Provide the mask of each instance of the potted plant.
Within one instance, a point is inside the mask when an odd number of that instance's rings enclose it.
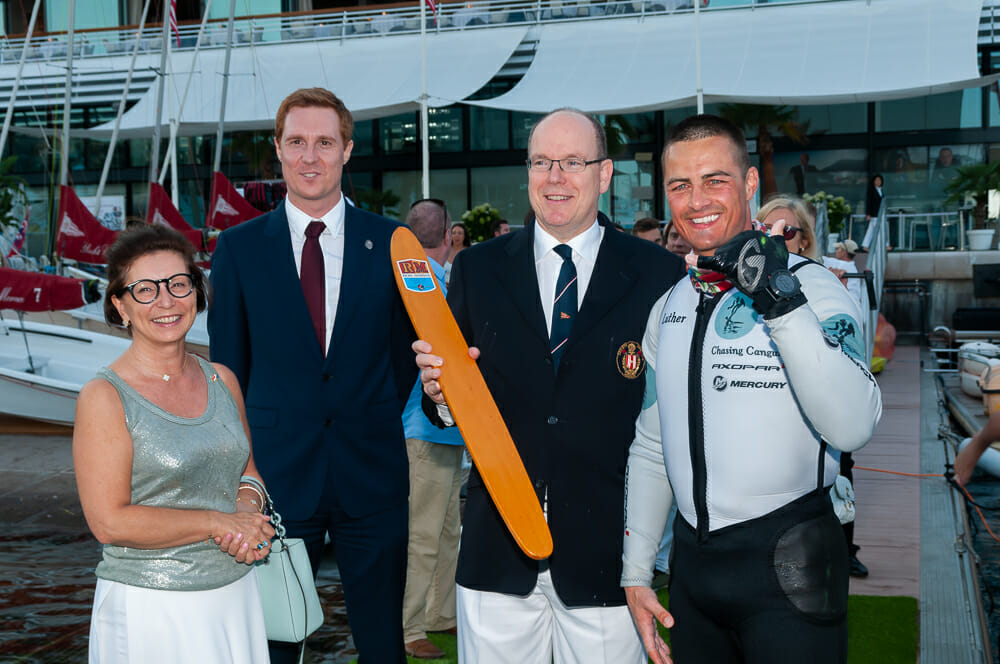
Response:
[[[813,194],[805,193],[803,199],[818,209],[825,204],[827,216],[828,233],[828,243],[827,252],[832,252],[832,247],[840,238],[840,234],[844,227],[846,221],[850,219],[851,208],[843,196],[834,196],[823,191]]]
[[[961,204],[967,197],[971,197],[974,203],[972,212],[973,222],[973,229],[967,232],[970,250],[985,250],[991,246],[994,230],[986,228],[989,192],[994,189],[1000,189],[1000,161],[995,162],[975,164],[957,167],[954,176],[943,190],[949,195],[945,202]]]
[[[502,218],[499,210],[495,208],[488,203],[483,203],[463,213],[461,219],[468,229],[470,241],[474,243],[482,242],[491,237],[491,227],[493,222]]]

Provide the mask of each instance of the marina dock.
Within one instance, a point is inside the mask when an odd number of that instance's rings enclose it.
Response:
[[[856,541],[862,548],[858,556],[871,570],[868,579],[851,579],[851,594],[905,596],[919,598],[921,636],[919,661],[923,664],[980,664],[993,661],[983,626],[978,584],[965,543],[964,508],[942,477],[950,452],[937,433],[941,420],[934,374],[923,372],[921,364],[930,365],[927,351],[914,346],[900,346],[878,379],[883,393],[883,418],[871,443],[854,456],[857,505]],[[77,498],[72,468],[71,429],[9,419],[0,421],[0,529],[6,536],[0,539],[0,648],[4,661],[47,662],[84,662],[94,584],[93,568],[100,556],[98,543],[89,535]],[[313,662],[348,663],[354,656],[334,562],[326,561],[318,583],[328,621],[309,641]],[[901,476],[864,468],[908,474]]]

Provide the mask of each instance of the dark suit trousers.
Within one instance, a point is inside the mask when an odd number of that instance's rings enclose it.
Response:
[[[405,500],[400,505],[363,517],[351,518],[341,508],[333,492],[328,487],[322,494],[319,508],[312,518],[302,521],[283,520],[287,537],[300,537],[305,541],[314,573],[318,571],[323,553],[325,534],[329,532],[342,583],[348,618],[355,645],[359,654],[358,664],[405,663],[402,626],[402,607],[405,582],[408,529],[408,504]],[[298,661],[298,644],[268,642],[272,664],[293,664]]]

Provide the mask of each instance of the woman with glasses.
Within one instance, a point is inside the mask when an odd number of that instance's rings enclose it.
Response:
[[[814,228],[814,214],[807,203],[800,199],[788,196],[775,196],[767,201],[759,210],[756,219],[762,223],[769,229],[780,219],[784,219],[786,223],[783,235],[789,252],[805,256],[814,260],[821,260],[821,249],[817,243]]]
[[[122,232],[108,251],[108,284],[104,306],[108,324],[124,326],[133,340],[129,348],[82,389],[77,404],[73,443],[74,464],[81,502],[88,525],[103,547],[103,557],[96,569],[97,581],[90,634],[90,662],[238,662],[244,664],[269,661],[261,601],[252,565],[267,556],[274,531],[263,512],[264,489],[251,455],[243,402],[238,383],[230,370],[185,353],[185,335],[207,303],[204,277],[193,261],[193,248],[179,233],[160,225],[140,225]]]

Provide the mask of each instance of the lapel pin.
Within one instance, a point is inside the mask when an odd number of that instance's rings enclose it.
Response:
[[[373,244],[372,240],[368,239],[366,239],[365,244],[366,249],[370,250],[373,248]]]

